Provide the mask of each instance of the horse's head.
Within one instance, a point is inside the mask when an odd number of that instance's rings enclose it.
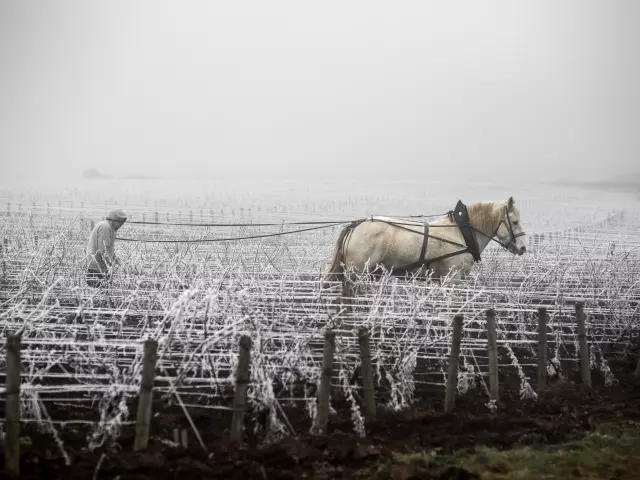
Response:
[[[503,214],[501,222],[496,232],[496,236],[512,254],[523,255],[526,251],[527,243],[525,234],[522,228],[519,209],[515,205],[514,197],[510,197],[503,208]]]

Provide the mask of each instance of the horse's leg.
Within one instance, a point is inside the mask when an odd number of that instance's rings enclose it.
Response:
[[[455,259],[448,259],[443,261],[438,270],[439,275],[444,282],[457,286],[463,283],[468,276],[470,268],[466,263],[459,264]]]
[[[343,279],[342,286],[342,292],[341,301],[343,305],[347,305],[348,301],[352,294],[352,291],[350,279],[345,275],[345,278]]]
[[[418,279],[428,284],[430,283],[430,276],[431,270],[428,266],[424,265],[420,267],[418,275]]]
[[[342,306],[347,314],[353,314],[354,310],[353,306],[355,302],[356,287],[353,275],[345,275],[343,282],[342,302]]]
[[[456,269],[450,273],[448,277],[448,283],[453,284],[451,285],[457,286],[461,285],[463,282],[465,277],[464,272],[463,273],[460,269]]]

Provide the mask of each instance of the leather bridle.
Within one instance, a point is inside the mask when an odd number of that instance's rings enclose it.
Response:
[[[510,218],[507,204],[504,207],[504,214],[501,220],[495,230],[492,236],[490,236],[479,230],[474,227],[469,223],[469,227],[473,230],[490,239],[490,241],[493,241],[497,243],[507,250],[512,243],[515,245],[517,238],[527,234],[523,231],[516,234],[514,233],[513,226],[512,222]],[[497,238],[497,233],[503,223],[507,227],[510,237],[508,241],[504,243]]]

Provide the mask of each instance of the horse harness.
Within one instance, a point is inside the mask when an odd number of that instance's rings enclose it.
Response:
[[[421,247],[420,255],[418,260],[401,268],[394,269],[394,273],[399,274],[405,273],[419,267],[425,266],[428,271],[430,263],[431,263],[467,253],[471,254],[475,262],[480,262],[481,258],[479,246],[473,232],[477,232],[485,236],[499,244],[507,250],[512,243],[515,243],[517,238],[526,234],[524,232],[514,233],[512,223],[508,214],[507,206],[504,207],[504,215],[491,237],[472,226],[469,219],[467,207],[459,200],[454,210],[447,212],[448,217],[458,225],[466,245],[446,239],[433,236],[429,234],[430,227],[428,223],[423,223],[423,232],[417,232],[402,225],[384,220],[376,219],[374,221],[381,221],[414,233],[423,235],[423,241]],[[428,240],[430,238],[434,239],[460,247],[461,249],[440,256],[427,261],[426,256]],[[510,234],[510,239],[506,244],[495,238],[498,230],[503,223],[506,225]],[[366,219],[364,219],[351,223],[351,231]]]

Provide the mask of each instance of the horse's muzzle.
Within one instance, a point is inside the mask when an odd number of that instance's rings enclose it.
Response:
[[[522,256],[523,255],[526,253],[526,248],[527,247],[523,246],[518,249],[518,255]]]

